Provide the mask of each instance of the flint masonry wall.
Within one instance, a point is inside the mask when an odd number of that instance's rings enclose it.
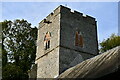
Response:
[[[37,78],[52,78],[56,77],[61,73],[67,69],[83,61],[96,55],[97,55],[98,51],[97,38],[97,34],[96,23],[95,18],[93,18],[89,16],[84,17],[83,14],[76,11],[72,12],[71,11],[69,8],[62,6],[60,6],[54,10],[53,13],[49,14],[46,18],[46,20],[51,22],[53,22],[49,24],[45,23],[44,24],[44,20],[41,21],[39,27],[38,34],[36,59],[35,63],[37,64]],[[81,47],[75,46],[75,35],[76,31],[80,31],[82,33],[84,45],[85,46]],[[46,50],[44,48],[44,39],[46,32],[50,32],[51,33],[50,48]]]
[[[83,16],[83,14],[81,13],[76,11],[72,12],[70,11],[72,10],[63,6],[61,8],[60,28],[60,55],[59,53],[60,59],[60,73],[67,69],[68,68],[72,66],[74,66],[82,61],[92,57],[98,54],[98,49],[97,32],[97,28],[95,18],[88,16],[89,15]],[[77,31],[81,32],[83,39],[83,47],[77,46],[75,46],[75,35],[76,31]]]

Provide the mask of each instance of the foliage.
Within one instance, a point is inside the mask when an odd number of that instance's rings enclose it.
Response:
[[[102,41],[100,44],[101,47],[100,52],[104,52],[117,46],[120,46],[120,36],[118,36],[114,34],[112,34],[109,39],[108,37],[107,39]]]
[[[2,66],[4,67],[7,63],[8,59],[7,61],[7,52],[5,48],[5,44],[6,46],[5,42],[6,44],[5,39],[6,38],[8,37],[8,25],[6,25],[12,22],[10,21],[3,21],[5,22],[0,22],[0,27],[2,27]]]
[[[2,22],[0,24],[2,24],[2,54],[3,60],[2,65],[3,63],[3,69],[8,69],[6,73],[9,73],[9,69],[7,68],[6,67],[10,66],[12,70],[16,70],[14,69],[12,69],[12,67],[17,68],[19,67],[21,71],[21,73],[26,74],[27,74],[27,71],[32,67],[30,66],[34,63],[36,55],[35,56],[36,50],[36,43],[35,45],[37,36],[36,33],[37,35],[37,28],[32,28],[30,23],[29,23],[25,20],[24,19],[20,20],[16,19],[18,20],[12,21],[14,22],[10,21],[6,21]],[[11,62],[12,65],[8,65],[8,62]],[[4,72],[3,73],[3,77],[5,76],[7,77]],[[9,76],[9,78],[11,73],[7,75]],[[16,75],[18,75],[17,73]]]
[[[28,75],[25,73],[23,73],[23,71],[20,67],[13,64],[13,63],[9,63],[5,65],[3,69],[3,74],[1,74],[5,76],[3,76],[3,80],[16,80],[14,79],[19,80],[25,80],[26,79],[27,80],[28,79]]]

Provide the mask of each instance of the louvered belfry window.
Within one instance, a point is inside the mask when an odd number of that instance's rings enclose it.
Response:
[[[50,40],[51,36],[50,32],[47,32],[44,38],[44,46],[46,51],[48,48],[50,48]]]
[[[83,47],[83,38],[81,33],[77,31],[76,30],[75,39],[75,46],[78,46]]]

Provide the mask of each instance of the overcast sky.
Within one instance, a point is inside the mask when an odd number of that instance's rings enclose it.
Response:
[[[8,20],[23,19],[27,20],[28,22],[32,23],[32,26],[37,26],[38,28],[38,23],[43,19],[57,7],[60,5],[63,5],[68,7],[74,10],[76,10],[80,12],[91,16],[96,18],[98,31],[98,39],[100,43],[103,39],[104,39],[108,38],[112,33],[116,33],[117,35],[118,31],[118,3],[116,2],[3,2],[2,5],[2,19],[0,19],[0,21],[2,21],[6,19]]]

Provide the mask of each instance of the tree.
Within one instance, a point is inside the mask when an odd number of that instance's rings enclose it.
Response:
[[[8,60],[7,55],[8,53],[5,48],[6,42],[6,37],[7,39],[9,35],[8,34],[9,29],[8,25],[11,24],[11,21],[9,21],[5,20],[4,22],[0,22],[0,26],[2,29],[2,66],[4,67],[6,65]]]
[[[2,71],[3,71],[3,75],[2,73],[3,77],[3,80],[27,80],[28,79],[28,75],[25,73],[23,71],[20,67],[15,65],[16,64],[11,63],[7,63],[4,67]]]
[[[109,39],[108,37],[105,41],[104,39],[100,44],[100,48],[101,46],[100,51],[100,52],[104,52],[117,46],[120,46],[120,36],[118,36],[114,34],[112,34]]]
[[[27,74],[27,71],[32,67],[30,66],[34,63],[36,55],[35,56],[36,50],[36,46],[37,30],[36,26],[35,28],[32,28],[30,23],[29,23],[25,20],[24,19],[20,20],[16,19],[18,20],[12,21],[14,22],[10,21],[7,21],[7,20],[3,22],[2,21],[2,26],[3,30],[2,33],[3,33],[2,35],[4,36],[2,40],[3,42],[2,47],[3,45],[3,49],[5,50],[3,53],[4,59],[9,59],[5,61],[4,62],[3,64],[7,63],[5,62],[7,61],[12,62],[10,63],[16,65],[13,67],[17,67],[16,66],[20,68],[21,71],[22,69],[23,74]],[[12,64],[11,66],[13,66]]]

